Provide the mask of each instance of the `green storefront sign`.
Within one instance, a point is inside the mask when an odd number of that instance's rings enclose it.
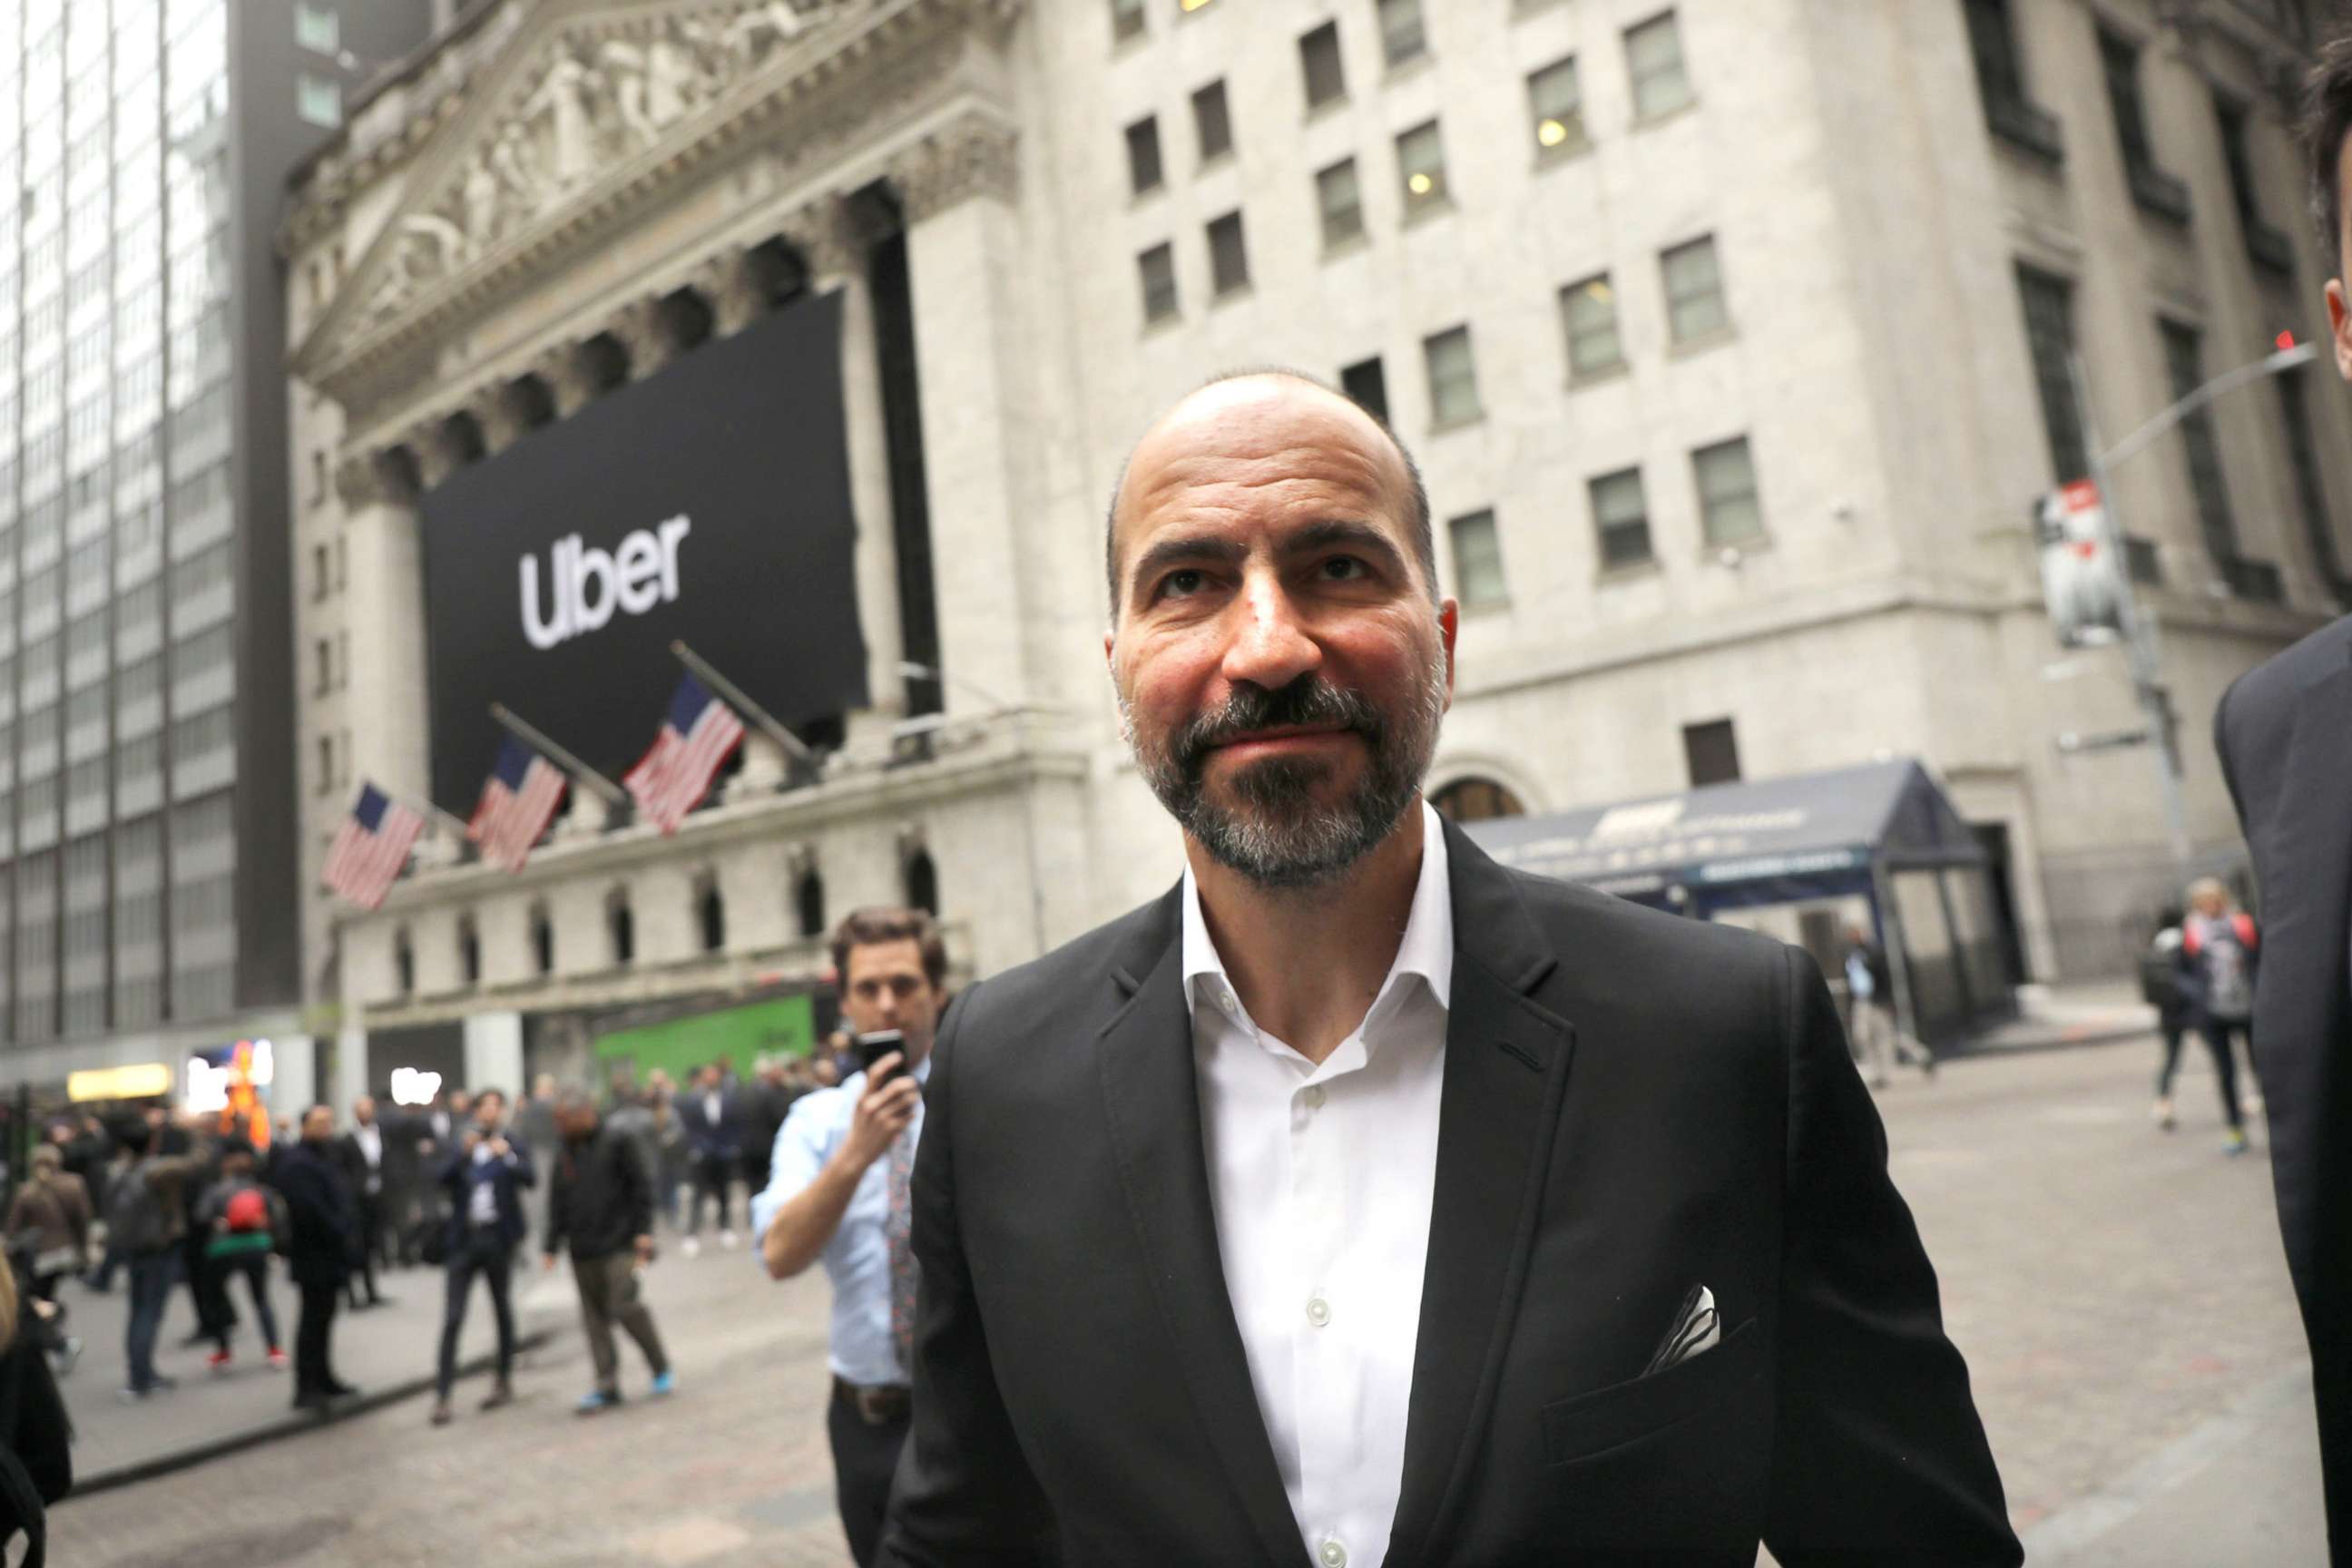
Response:
[[[764,1056],[809,1056],[817,1042],[814,997],[804,994],[772,998],[738,1007],[687,1016],[604,1034],[594,1041],[598,1060],[608,1066],[627,1064],[640,1080],[659,1068],[681,1083],[690,1068],[728,1057],[738,1072],[748,1074],[758,1058]]]

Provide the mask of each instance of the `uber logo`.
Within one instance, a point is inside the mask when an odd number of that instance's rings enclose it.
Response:
[[[542,651],[605,626],[617,609],[640,616],[660,603],[676,601],[679,592],[678,550],[692,525],[683,513],[656,526],[629,532],[614,552],[585,546],[577,532],[556,542],[550,552],[550,616],[541,619],[538,562],[534,553],[522,556],[519,569],[523,628],[532,647]]]

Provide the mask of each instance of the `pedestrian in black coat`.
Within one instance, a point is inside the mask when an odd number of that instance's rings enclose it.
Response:
[[[0,1264],[0,1558],[20,1532],[27,1541],[20,1568],[44,1568],[47,1506],[62,1499],[71,1488],[70,1423],[35,1327],[36,1300],[20,1295],[12,1269]]]
[[[300,1142],[276,1153],[268,1179],[286,1200],[289,1232],[287,1259],[301,1301],[297,1336],[295,1406],[318,1409],[334,1397],[357,1392],[332,1373],[330,1346],[332,1321],[344,1287],[355,1265],[361,1243],[357,1201],[350,1183],[332,1153],[333,1113],[326,1105],[314,1105],[303,1116]]]

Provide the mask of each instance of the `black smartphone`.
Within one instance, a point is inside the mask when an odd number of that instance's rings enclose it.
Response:
[[[867,1074],[869,1089],[884,1079],[875,1079],[872,1075],[876,1064],[885,1056],[904,1051],[904,1037],[900,1031],[893,1029],[860,1035],[856,1037],[855,1051],[860,1068]],[[893,1068],[893,1072],[903,1070],[903,1066]]]

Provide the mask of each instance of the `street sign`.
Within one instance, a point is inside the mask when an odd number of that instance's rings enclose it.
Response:
[[[2087,479],[2072,482],[2039,500],[2036,518],[2046,609],[2060,646],[2071,648],[2102,646],[2116,641],[2123,629],[2121,566],[2108,542],[2104,505],[2097,486]]]

